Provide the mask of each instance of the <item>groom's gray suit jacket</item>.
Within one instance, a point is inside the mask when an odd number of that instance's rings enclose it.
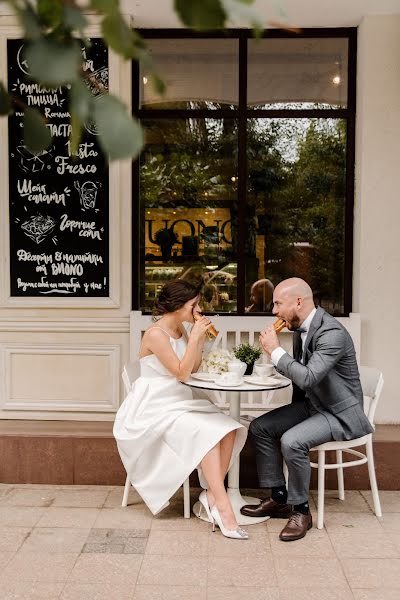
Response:
[[[334,440],[347,440],[357,438],[372,432],[373,429],[363,410],[363,394],[361,386],[353,341],[346,329],[333,317],[326,312],[322,308],[318,307],[310,326],[305,343],[303,353],[303,364],[286,353],[280,359],[276,367],[279,372],[292,380],[293,384],[293,402],[300,401],[309,401],[316,410],[325,415],[329,423]]]

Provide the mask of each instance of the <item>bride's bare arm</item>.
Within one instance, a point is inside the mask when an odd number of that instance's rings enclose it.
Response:
[[[197,372],[200,366],[202,361],[204,344],[205,340],[205,336],[204,336],[198,341],[197,345],[197,349],[195,363],[192,372]]]
[[[179,360],[170,343],[169,337],[161,330],[157,328],[150,328],[144,335],[142,348],[157,356],[160,361],[175,377],[181,381],[185,381],[189,378],[191,373],[197,369],[201,361],[199,361],[199,347],[203,348],[205,333],[210,320],[204,317],[196,322],[193,327],[187,344],[187,348],[183,358]]]

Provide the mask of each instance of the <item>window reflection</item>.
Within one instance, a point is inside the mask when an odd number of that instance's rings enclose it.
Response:
[[[169,40],[162,39],[158,40],[148,40],[149,51],[158,70],[167,85],[165,97],[158,96],[151,84],[151,79],[146,71],[142,69],[140,81],[140,102],[141,108],[154,109],[204,109],[234,108],[238,105],[238,40],[232,39],[179,39]]]
[[[228,37],[188,38],[186,31],[172,39],[147,39],[154,61],[167,84],[167,95],[159,98],[151,87],[151,78],[142,68],[139,79],[139,103],[137,114],[146,131],[146,146],[140,157],[139,176],[134,182],[139,196],[140,234],[135,247],[140,253],[139,291],[140,303],[134,290],[134,306],[150,312],[156,296],[166,280],[176,277],[196,279],[203,284],[202,310],[207,312],[270,313],[273,286],[286,277],[299,276],[309,281],[315,291],[316,301],[332,314],[341,315],[351,310],[351,289],[345,288],[351,266],[351,247],[345,241],[345,227],[351,232],[353,192],[351,180],[346,173],[346,148],[348,144],[350,165],[354,151],[354,104],[355,82],[348,80],[349,54],[355,40],[354,33],[305,31],[299,37],[277,36],[254,40],[244,32],[229,32]],[[352,133],[347,142],[347,129]]]
[[[253,296],[251,286],[255,281],[268,279],[275,284],[287,277],[298,276],[308,281],[314,290],[317,302],[333,314],[342,314],[344,309],[343,301],[345,190],[346,121],[337,119],[251,119],[248,123],[248,203],[255,240],[250,249],[250,257],[245,261],[254,267],[246,272],[246,287],[247,297]]]
[[[237,252],[235,235],[237,216],[237,169],[235,155],[237,140],[237,121],[225,121],[221,119],[164,119],[144,122],[147,144],[140,161],[140,192],[144,226],[141,244],[144,259],[142,263],[144,287],[142,291],[141,305],[143,310],[151,310],[156,296],[167,279],[180,277],[200,281],[204,285],[203,311],[231,312],[237,310]]]
[[[248,107],[255,109],[322,109],[343,108],[347,107],[347,88],[348,42],[347,38],[297,38],[293,39],[275,39],[249,40],[248,51]]]

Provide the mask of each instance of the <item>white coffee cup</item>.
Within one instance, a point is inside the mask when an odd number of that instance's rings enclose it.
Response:
[[[262,377],[267,377],[273,375],[275,371],[274,365],[272,364],[267,364],[263,363],[265,364],[255,364],[254,367],[253,371],[257,376]]]
[[[223,383],[239,383],[241,379],[240,373],[231,371],[226,372],[220,374],[219,380]]]

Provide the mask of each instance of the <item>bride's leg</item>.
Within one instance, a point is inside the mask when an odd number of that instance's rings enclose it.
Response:
[[[225,437],[220,440],[220,452],[221,474],[223,482],[227,473],[231,458],[236,436],[236,429],[225,436]],[[211,490],[209,490],[208,495],[210,506],[214,506],[215,500],[213,494]]]
[[[224,484],[224,476],[222,476],[221,451],[221,445],[220,442],[215,446],[206,454],[201,462],[201,466],[208,485],[208,496],[211,507],[215,503],[226,528],[234,530],[238,527],[237,522],[229,499],[226,492]]]
[[[236,436],[237,429],[229,433],[220,441],[221,449],[221,465],[223,479],[226,476],[231,459]]]

